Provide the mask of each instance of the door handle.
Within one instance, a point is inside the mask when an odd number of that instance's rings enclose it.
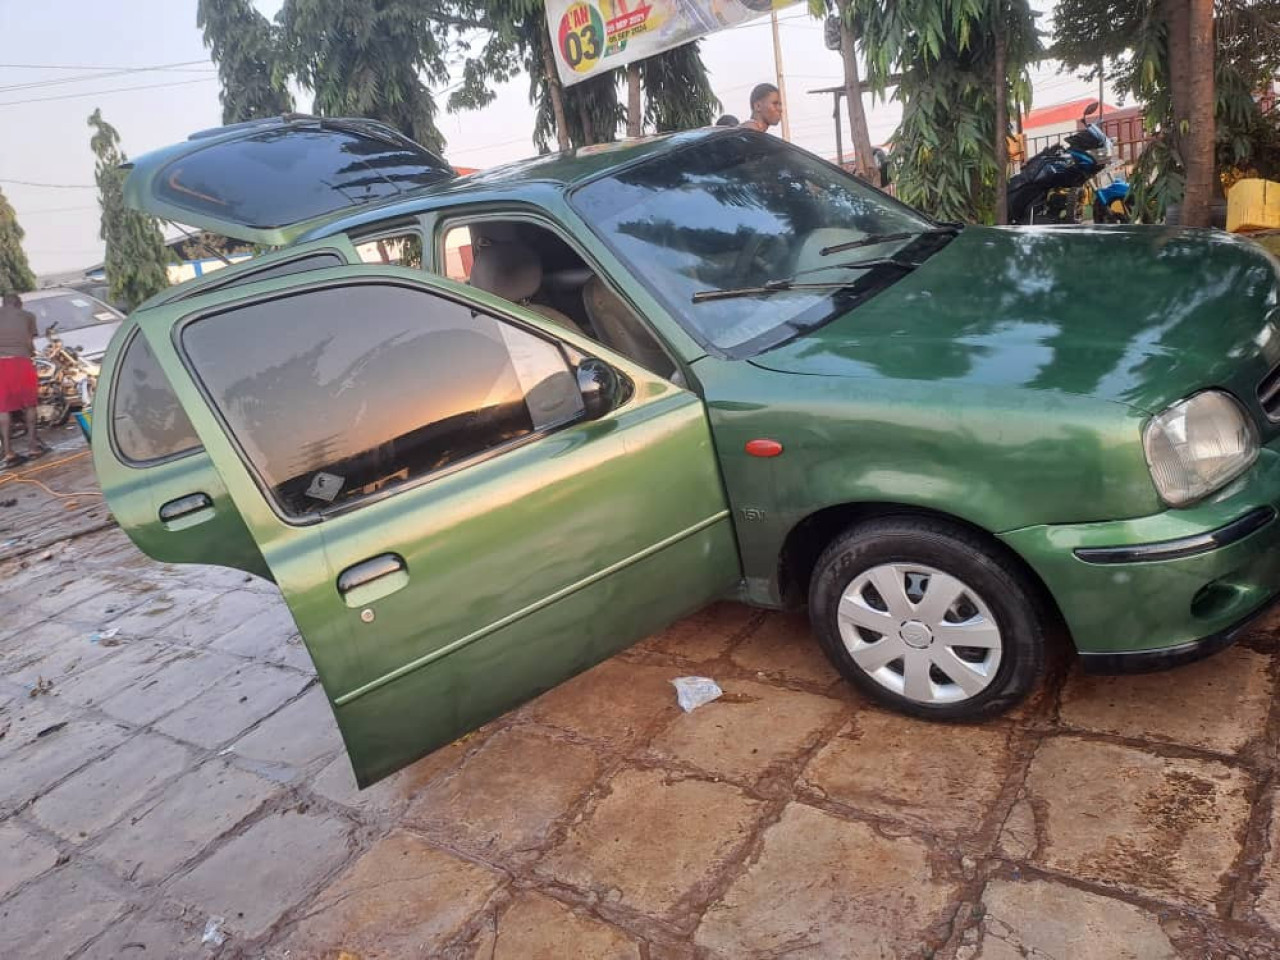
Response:
[[[159,510],[159,519],[166,524],[194,517],[203,512],[212,512],[213,504],[211,499],[207,494],[200,492],[187,495],[164,503]]]
[[[363,561],[348,567],[340,573],[337,579],[337,588],[347,605],[352,607],[359,606],[388,595],[406,585],[408,581],[407,567],[403,558],[393,553],[387,553]]]

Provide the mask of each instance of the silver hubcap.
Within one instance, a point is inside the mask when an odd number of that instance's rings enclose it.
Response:
[[[961,581],[934,568],[911,564],[885,564],[871,568],[854,579],[842,594],[838,611],[838,624],[843,642],[855,663],[871,678],[893,692],[920,703],[952,703],[976,696],[993,681],[1000,663],[1003,639],[984,598]]]

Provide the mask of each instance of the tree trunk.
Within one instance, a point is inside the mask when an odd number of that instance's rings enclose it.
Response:
[[[586,97],[578,97],[578,112],[584,145],[594,145],[597,141],[595,136],[594,125],[588,107]]]
[[[627,73],[628,102],[627,111],[627,137],[632,138],[641,137],[643,130],[643,124],[641,90],[641,79],[639,63],[634,62],[628,66]]]
[[[863,105],[855,44],[856,38],[849,23],[851,0],[836,0],[840,22],[841,52],[846,100],[854,158],[855,169],[870,182],[878,186],[880,182],[878,171],[875,167],[866,116]]]
[[[1208,227],[1211,222],[1211,208],[1214,192],[1215,150],[1214,19],[1213,0],[1189,0],[1189,66],[1190,70],[1188,111],[1189,129],[1181,139],[1186,181],[1181,223],[1187,226]]]
[[[1184,139],[1182,133],[1184,128],[1189,130],[1190,120],[1189,114],[1191,69],[1190,60],[1190,0],[1161,0],[1159,14],[1165,25],[1167,50],[1167,71],[1172,122],[1165,134],[1170,147],[1178,157],[1184,157]]]
[[[562,153],[571,149],[571,144],[563,98],[563,91],[556,70],[549,33],[543,40],[543,58],[545,77],[551,102],[556,131],[558,147]]]
[[[999,2],[996,7],[996,20],[994,26],[994,61],[993,68],[995,123],[993,142],[996,173],[995,190],[995,223],[1000,226],[1008,223],[1007,193],[1008,150],[1007,146],[1008,120],[1008,107],[1007,98],[1008,88],[1004,4]]]

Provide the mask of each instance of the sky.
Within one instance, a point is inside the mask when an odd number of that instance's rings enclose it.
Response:
[[[26,232],[25,249],[37,275],[80,269],[103,259],[87,119],[96,106],[120,132],[123,149],[132,157],[185,138],[189,133],[220,124],[217,77],[195,22],[196,0],[130,0],[112,5],[93,0],[0,0],[0,184]],[[807,92],[841,83],[840,55],[823,47],[822,26],[800,4],[779,13],[782,62],[792,140],[828,158],[836,155],[831,96]],[[501,87],[496,101],[482,111],[440,116],[439,125],[448,142],[445,156],[453,165],[485,168],[531,155],[533,116],[525,77]],[[770,22],[764,18],[705,39],[703,57],[724,110],[745,119],[749,112],[747,96],[756,82],[776,80]],[[1094,95],[1097,88],[1047,65],[1034,74],[1036,107]],[[894,130],[899,113],[896,104],[876,102],[866,96],[872,142],[884,142]],[[284,0],[254,0],[264,14],[273,18]],[[300,92],[298,109],[310,110],[310,95]],[[1032,0],[1036,9],[1049,10],[1052,0]]]

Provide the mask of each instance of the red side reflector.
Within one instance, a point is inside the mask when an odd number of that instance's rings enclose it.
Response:
[[[749,455],[765,458],[775,457],[781,455],[784,449],[780,442],[769,439],[754,439],[746,442],[745,449]]]

